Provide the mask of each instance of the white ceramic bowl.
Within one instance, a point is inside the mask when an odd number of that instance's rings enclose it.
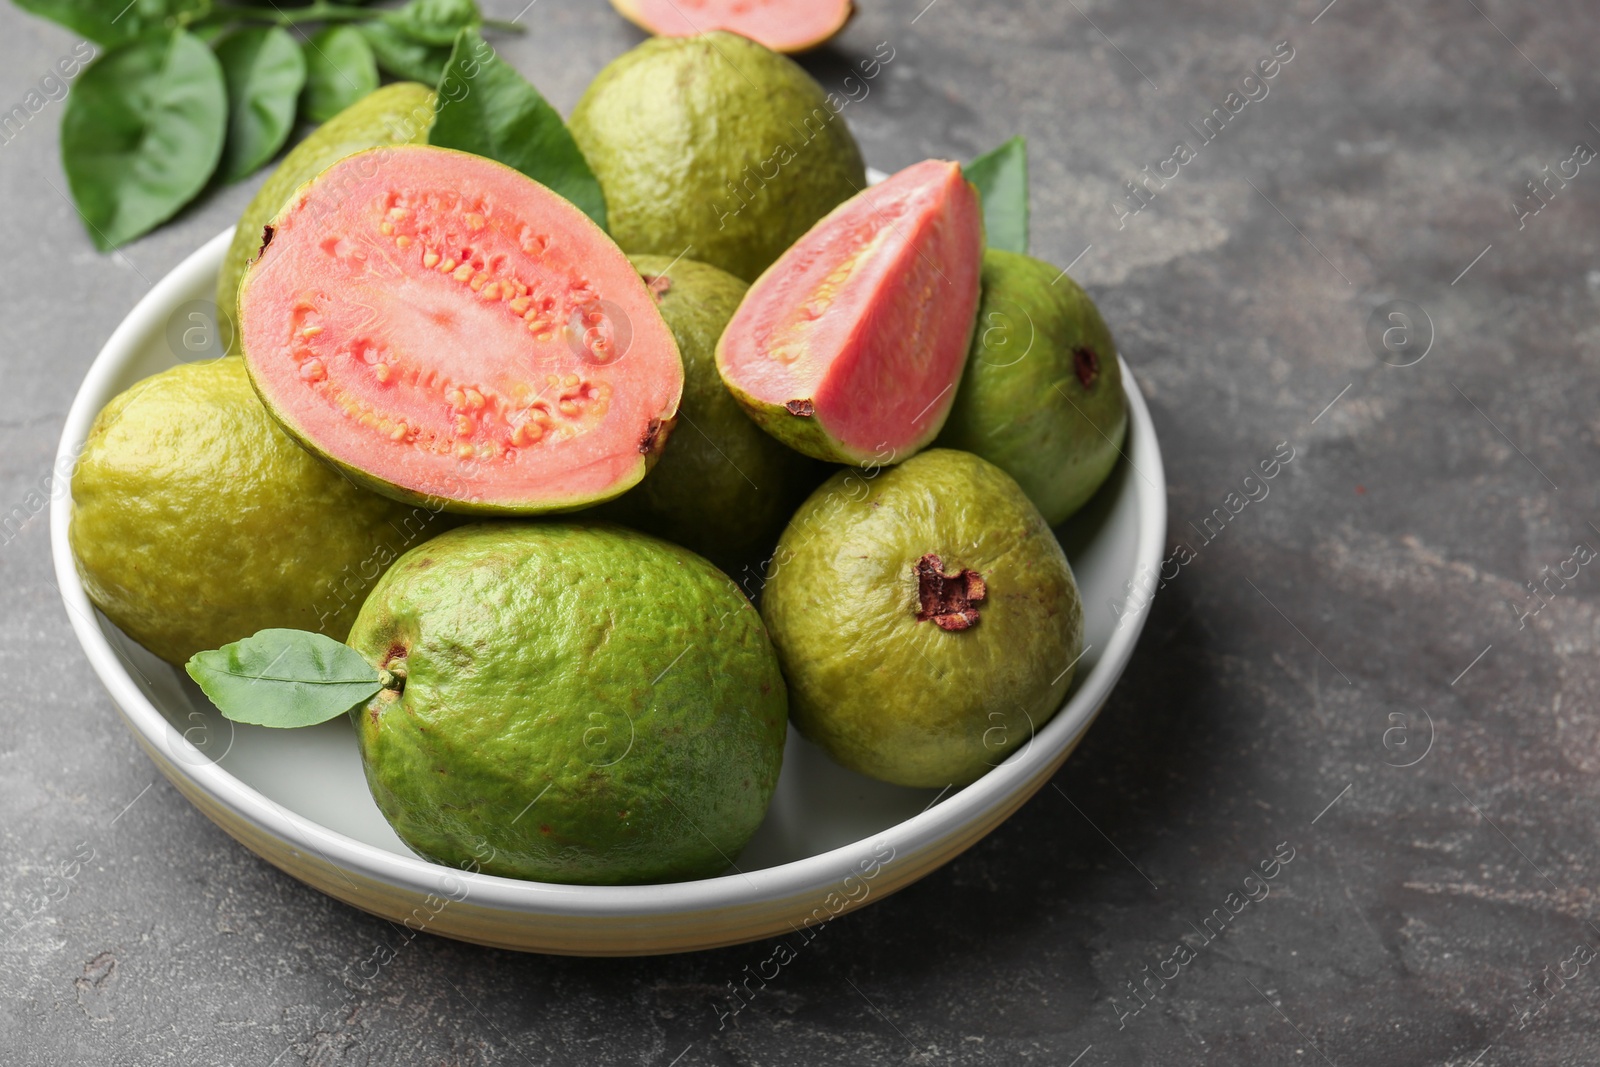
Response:
[[[1119,621],[1110,604],[1124,602],[1136,573],[1153,574],[1159,564],[1165,529],[1165,483],[1159,448],[1143,398],[1126,365],[1122,368],[1132,414],[1124,460],[1095,499],[1059,532],[1084,596],[1087,647],[1066,705],[1029,743],[971,786],[943,792],[894,787],[845,771],[791,731],[777,793],[765,822],[734,868],[720,877],[666,885],[607,887],[554,885],[455,871],[410,854],[381,817],[366,788],[353,733],[343,718],[310,729],[274,730],[231,723],[221,717],[185,675],[131,641],[91,606],[76,572],[68,543],[70,498],[62,493],[52,502],[51,538],[57,576],[75,633],[136,739],[170,781],[220,827],[271,863],[337,899],[418,929],[500,947],[566,954],[615,955],[683,951],[738,943],[789,931],[882,898],[945,863],[993,829],[1048,780],[1086,731],[1130,658],[1146,613],[1130,612]],[[97,412],[120,390],[181,360],[213,356],[209,304],[231,230],[216,237],[173,270],[131,311],[95,360],[73,403],[61,439],[56,470],[70,470]]]

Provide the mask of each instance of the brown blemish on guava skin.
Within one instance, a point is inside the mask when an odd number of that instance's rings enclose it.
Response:
[[[275,234],[275,228],[271,223],[264,225],[263,230],[261,243],[257,253],[256,259],[265,251],[272,241]]]
[[[671,278],[665,275],[642,275],[648,289],[653,295],[658,305],[664,296],[671,288]]]
[[[804,418],[814,417],[814,402],[808,398],[787,401],[785,407],[791,415]]]
[[[960,631],[969,629],[979,621],[980,614],[976,604],[986,598],[987,584],[977,571],[962,569],[953,574],[945,573],[942,559],[937,553],[927,553],[917,561],[914,570],[918,583],[918,601],[917,622],[931,620],[944,631]]]
[[[1091,388],[1098,378],[1100,363],[1098,355],[1092,348],[1085,346],[1080,346],[1073,349],[1073,362],[1075,374],[1085,389]]]
[[[660,447],[658,443],[662,435],[663,421],[658,419],[651,419],[646,431],[639,441],[638,452],[643,455],[649,455],[658,451]]]

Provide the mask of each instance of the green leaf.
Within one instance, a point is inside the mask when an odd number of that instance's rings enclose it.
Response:
[[[482,16],[474,0],[411,0],[400,8],[384,14],[385,22],[408,38],[425,44],[449,47],[461,30],[478,25],[482,20]]]
[[[211,11],[211,0],[132,0],[131,4],[117,0],[15,0],[17,6],[24,10],[51,20],[98,44],[109,47],[129,42],[161,29],[179,28],[204,16]]]
[[[290,629],[263,629],[251,637],[192,656],[184,669],[226,717],[233,721],[280,728],[308,726],[327,721],[367,702],[383,688],[383,676],[352,648],[325,635]]]
[[[318,123],[326,121],[378,88],[379,76],[373,51],[361,33],[349,26],[335,26],[322,29],[305,43],[304,52],[307,72],[301,105],[307,117]]]
[[[438,84],[450,56],[451,49],[448,45],[438,46],[421,43],[405,35],[387,22],[360,23],[358,29],[374,53],[379,67],[385,72],[398,78],[420,82],[426,85]]]
[[[66,101],[61,132],[63,165],[79,212],[101,251],[113,249],[165,222],[204,187],[221,157],[227,128],[227,100],[222,68],[212,51],[194,35],[181,30],[120,47],[101,56],[80,75]]]
[[[226,180],[235,181],[247,176],[273,157],[284,144],[293,128],[298,98],[306,78],[306,64],[296,40],[280,27],[252,27],[233,32],[214,46],[223,70],[229,106],[228,131],[221,170]]]
[[[1020,136],[1015,136],[990,152],[980,156],[965,168],[965,177],[978,188],[982,200],[988,247],[1024,254],[1028,250],[1029,207],[1026,141]]]
[[[438,84],[435,121],[428,143],[481,155],[513,167],[573,202],[603,228],[606,224],[606,207],[600,185],[559,114],[515,69],[501,59],[476,31],[468,28],[458,35],[447,69]]]

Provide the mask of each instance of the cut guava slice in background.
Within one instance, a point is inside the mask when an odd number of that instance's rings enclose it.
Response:
[[[955,163],[930,159],[907,168],[845,202],[820,221],[757,279],[718,343],[717,364],[725,383],[757,424],[791,447],[822,460],[862,465],[899,462],[929,443],[943,426],[961,376],[976,313],[984,238],[980,200]]]
[[[690,36],[713,30],[725,30],[742,35],[773,50],[790,54],[819,46],[837,34],[855,11],[851,0],[611,0],[615,9],[635,25],[657,36]]]
[[[533,513],[577,508],[615,497],[638,482],[665,443],[683,387],[683,368],[675,342],[642,279],[614,243],[579,208],[514,170],[478,156],[426,146],[393,146],[345,158],[301,189],[272,223],[263,252],[246,274],[239,300],[243,352],[256,390],[292,435],[359,481],[398,499],[431,501],[450,510],[484,513]]]

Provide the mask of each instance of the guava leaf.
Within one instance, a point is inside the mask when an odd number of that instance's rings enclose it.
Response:
[[[349,26],[334,26],[325,28],[305,41],[304,52],[307,72],[301,106],[307,117],[318,123],[327,121],[349,106],[377,89],[379,84],[378,66],[372,49],[362,33]]]
[[[410,38],[387,22],[361,23],[357,28],[374,53],[378,66],[385,72],[398,78],[420,82],[426,85],[436,84],[442,76],[451,53],[450,45],[430,45]]]
[[[513,167],[568,199],[605,229],[606,209],[602,188],[559,114],[523,76],[499,57],[475,29],[465,29],[456,38],[450,60],[438,84],[435,122],[429,136],[429,144],[478,154]]]
[[[1015,136],[995,149],[975,159],[964,170],[965,177],[977,187],[982,201],[987,243],[988,247],[1023,254],[1028,251],[1029,197],[1026,141],[1020,136]]]
[[[227,95],[221,65],[209,47],[191,33],[180,30],[127,44],[104,54],[83,70],[66,101],[61,134],[63,164],[77,209],[101,251],[118,247],[169,219],[204,187],[221,157],[227,130]]]
[[[249,175],[273,157],[286,141],[294,125],[298,98],[306,77],[306,64],[296,40],[282,27],[249,27],[227,35],[213,46],[225,78],[229,108],[228,130],[221,171],[226,179],[233,182]]]
[[[384,22],[410,39],[430,45],[451,46],[459,32],[482,23],[482,16],[474,0],[411,0],[400,8],[384,14]]]
[[[136,0],[126,3],[115,0],[15,0],[18,8],[51,20],[100,45],[115,46],[137,39],[161,28],[178,28],[204,16],[211,11],[211,0]]]
[[[324,635],[291,629],[265,629],[246,639],[193,655],[184,668],[225,717],[233,721],[280,728],[308,726],[330,720],[368,701],[383,688],[379,672],[351,647]]]

